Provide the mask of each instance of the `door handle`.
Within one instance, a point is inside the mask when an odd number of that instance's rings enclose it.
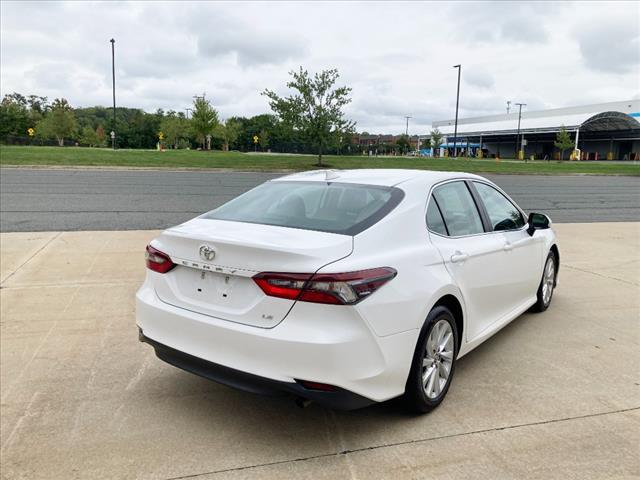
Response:
[[[454,263],[463,262],[468,259],[469,255],[467,253],[459,252],[461,251],[456,251],[451,257],[451,262]]]
[[[503,247],[504,252],[505,251],[509,251],[513,250],[514,247],[512,243],[508,242],[506,242]]]

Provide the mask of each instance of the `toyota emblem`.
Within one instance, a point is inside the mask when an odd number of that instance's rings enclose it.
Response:
[[[215,250],[211,247],[207,245],[204,245],[200,246],[199,251],[200,257],[204,260],[210,261],[214,259],[216,254]]]

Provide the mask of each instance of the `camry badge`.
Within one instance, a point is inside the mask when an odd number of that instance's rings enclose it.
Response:
[[[211,247],[207,245],[201,245],[199,249],[199,251],[200,257],[204,260],[210,261],[214,259],[216,254],[215,250]]]

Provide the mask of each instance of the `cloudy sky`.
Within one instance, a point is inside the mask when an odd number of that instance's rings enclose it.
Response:
[[[504,112],[507,100],[527,103],[530,110],[640,98],[640,2],[525,3],[437,2],[174,2],[4,2],[0,3],[1,33],[1,95],[12,92],[67,98],[74,107],[111,104],[111,71],[110,38],[116,38],[117,103],[154,112],[157,108],[181,110],[191,105],[193,95],[205,92],[224,118],[234,115],[248,116],[269,111],[266,98],[259,94],[265,87],[284,93],[289,71],[301,65],[312,71],[338,67],[342,82],[352,87],[352,102],[346,110],[361,131],[396,133],[404,131],[404,115],[411,115],[410,132],[425,132],[432,121],[454,117],[457,73],[451,65],[462,63],[461,117]]]

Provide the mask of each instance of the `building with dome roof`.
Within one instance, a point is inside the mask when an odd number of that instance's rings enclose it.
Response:
[[[524,108],[520,116],[517,110],[511,113],[458,119],[457,132],[455,143],[459,154],[475,155],[478,148],[482,148],[484,156],[514,158],[520,145],[526,158],[559,158],[559,151],[554,145],[557,133],[564,127],[572,138],[582,160],[640,160],[640,100],[621,101],[537,111],[528,111]],[[455,121],[451,119],[432,122],[432,130],[437,128],[443,135],[444,139],[442,149],[453,155]]]

